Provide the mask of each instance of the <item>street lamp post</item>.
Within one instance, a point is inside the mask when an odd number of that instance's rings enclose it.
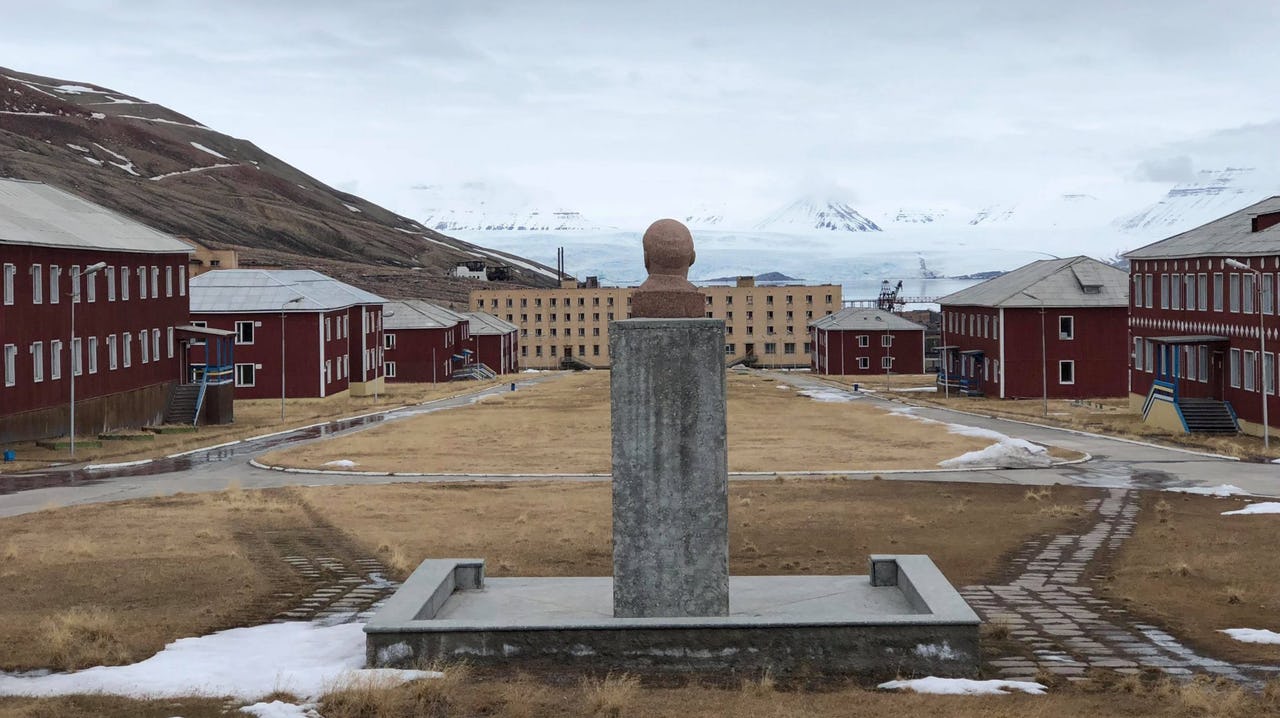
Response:
[[[946,331],[946,316],[944,311],[939,310],[940,321],[941,341],[942,345],[939,350],[939,356],[943,381],[945,398],[949,400],[949,351],[947,350]]]
[[[1041,332],[1042,374],[1042,416],[1047,418],[1047,348],[1045,318],[1046,310],[1045,304],[1043,299],[1024,291],[1023,290],[1022,294],[1040,302]]]
[[[1265,369],[1265,316],[1262,304],[1262,272],[1258,269],[1233,259],[1228,258],[1223,261],[1227,266],[1251,272],[1255,275],[1255,287],[1256,297],[1255,308],[1259,316],[1259,334],[1260,346],[1258,364],[1261,381],[1259,392],[1261,396],[1264,448],[1269,449],[1269,426],[1267,392],[1267,373]]]
[[[303,296],[298,296],[283,303],[280,312],[280,340],[281,362],[280,376],[281,380],[281,410],[280,421],[284,423],[286,416],[286,343],[285,338],[286,334],[285,319],[286,316],[285,309],[288,305],[302,302]]]
[[[98,262],[71,275],[72,285],[70,296],[70,340],[68,348],[70,357],[70,371],[69,434],[70,440],[69,444],[70,458],[75,459],[75,391],[76,361],[79,355],[75,350],[75,307],[80,295],[79,286],[81,277],[93,275],[106,267],[106,262]]]

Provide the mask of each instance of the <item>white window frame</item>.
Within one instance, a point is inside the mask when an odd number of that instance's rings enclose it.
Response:
[[[187,295],[187,266],[179,266],[179,282],[178,286],[179,292],[179,296],[184,297]]]
[[[171,326],[167,328],[167,355],[169,359],[174,358],[175,352],[175,328]]]
[[[138,332],[140,359],[140,364],[143,365],[149,363],[150,359],[148,330],[144,329]]]
[[[1203,383],[1208,383],[1209,365],[1209,348],[1205,345],[1198,345],[1198,352],[1199,357],[1198,362],[1198,380]]]
[[[397,374],[396,363],[395,361],[387,361],[384,365],[386,378],[396,378]],[[728,349],[728,345],[726,345],[726,349]],[[726,351],[726,353],[732,353],[727,351]]]
[[[1059,385],[1074,385],[1076,381],[1075,364],[1075,360],[1059,360],[1058,365],[1058,381]],[[1069,367],[1071,376],[1069,380],[1063,380],[1063,369]]]
[[[1251,273],[1242,273],[1241,277],[1242,299],[1241,306],[1243,314],[1250,314],[1254,313],[1255,296],[1257,291],[1256,282],[1256,276]]]
[[[173,296],[173,267],[169,265],[165,265],[165,296],[168,298]]]
[[[870,366],[870,358],[865,356],[857,357],[857,362],[859,370],[869,370]]]
[[[45,378],[44,355],[44,344],[42,341],[32,342],[29,350],[32,356],[33,366],[33,382],[38,383],[43,382]]]
[[[1262,370],[1263,384],[1266,394],[1271,395],[1275,394],[1275,355],[1270,352],[1263,354]]]
[[[1256,351],[1248,350],[1244,350],[1242,366],[1243,390],[1253,392],[1257,391],[1257,366]]]
[[[161,353],[160,330],[156,328],[151,329],[152,353],[153,361],[158,362],[162,360]]]
[[[1160,276],[1160,309],[1170,309],[1170,279],[1168,273],[1162,273]]]
[[[92,303],[96,303],[97,294],[96,287],[96,280],[97,272],[88,274],[84,277],[87,302]]]
[[[1232,313],[1239,313],[1241,306],[1241,273],[1233,273],[1229,275],[1228,285],[1229,283],[1229,311]]]
[[[869,347],[869,335],[857,335],[857,346],[861,348]]]
[[[160,299],[159,288],[159,267],[155,265],[151,265],[151,297],[154,299]]]
[[[60,280],[62,272],[59,265],[49,265],[49,304],[56,304],[60,303]]]
[[[122,342],[122,364],[124,368],[129,368],[132,364],[132,334],[129,332],[124,332],[121,334]]]
[[[1144,339],[1141,337],[1135,337],[1133,340],[1133,369],[1136,371],[1143,371],[1143,347]]]
[[[15,304],[16,265],[6,262],[3,266],[3,304],[7,306],[11,306]]]
[[[1144,275],[1145,289],[1145,308],[1154,308],[1154,275],[1149,273]]]
[[[54,339],[49,341],[49,379],[55,381],[60,380],[62,376],[62,369],[61,364],[63,344],[62,340],[58,339]]]
[[[99,339],[95,335],[88,338],[87,346],[88,350],[87,361],[89,374],[94,374],[98,373],[98,359]]]
[[[1241,388],[1241,355],[1239,349],[1233,348],[1229,350],[1229,383],[1232,388]]]
[[[1058,320],[1059,324],[1058,333],[1059,340],[1074,340],[1074,315],[1059,315]],[[1065,319],[1068,323],[1068,327],[1067,331],[1063,332],[1063,322]]]
[[[121,266],[119,270],[120,274],[120,297],[121,301],[128,301],[130,298],[130,280],[131,274],[129,268]]]
[[[1224,299],[1225,295],[1223,273],[1216,271],[1213,275],[1213,286],[1214,292],[1213,311],[1220,312],[1224,311],[1225,301]]]
[[[242,319],[235,322],[235,345],[253,345],[256,337],[256,331],[255,322],[252,320],[243,321]],[[247,341],[243,339],[242,326],[247,326],[249,337]]]
[[[890,356],[882,356],[881,359],[881,368],[885,370],[891,370],[893,365],[894,357]]]
[[[16,385],[16,372],[17,346],[13,344],[4,344],[4,370],[5,374],[4,378],[5,386],[10,387]]]
[[[138,278],[138,299],[143,300],[148,299],[146,268],[145,266],[139,266],[136,270]]]
[[[116,301],[116,275],[114,266],[109,266],[105,269],[107,293],[107,301],[112,302]]]
[[[886,348],[891,348],[893,344],[893,335],[886,332],[881,338],[881,347]]]
[[[237,387],[251,387],[256,386],[256,364],[252,363],[236,363],[234,366],[234,385]],[[247,382],[242,381],[242,370],[247,367],[249,372],[251,381]]]
[[[1182,310],[1182,300],[1184,292],[1182,276],[1180,273],[1172,273],[1169,279],[1170,294],[1169,301],[1169,309],[1174,310]]]
[[[109,334],[107,338],[108,370],[113,371],[118,368],[118,340],[116,334]]]
[[[208,324],[207,321],[201,320],[195,320],[188,322],[192,327],[207,328]],[[201,339],[192,339],[189,344],[189,346],[205,346],[207,340]]]
[[[71,265],[68,275],[69,282],[71,286],[69,294],[73,303],[80,303],[81,297],[81,265]]]
[[[384,333],[383,337],[384,341],[384,349],[393,350],[396,348],[396,335],[393,331],[392,333]]]
[[[83,371],[81,351],[83,346],[83,342],[81,337],[73,337],[71,343],[71,367],[73,376],[78,376],[82,375]]]
[[[1198,273],[1197,311],[1207,311],[1208,307],[1209,292],[1210,288],[1208,282],[1208,273]]]
[[[32,305],[39,305],[43,303],[43,264],[32,264],[30,272],[32,279]]]

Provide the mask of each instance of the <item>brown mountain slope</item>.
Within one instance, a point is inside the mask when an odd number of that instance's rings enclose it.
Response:
[[[482,258],[493,264],[511,264],[513,283],[552,287],[555,271],[531,262],[448,237],[355,196],[335,190],[245,141],[224,135],[170,109],[105,88],[32,75],[0,68],[0,176],[37,180],[60,186],[161,230],[216,248],[238,248],[242,266],[283,266],[316,269],[384,295],[421,297],[454,303],[463,301],[474,283],[444,276],[458,261]]]

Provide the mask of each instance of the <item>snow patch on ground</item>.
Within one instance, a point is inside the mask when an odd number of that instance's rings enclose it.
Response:
[[[260,718],[323,718],[315,709],[312,704],[299,705],[278,701],[267,703],[260,702],[240,708],[240,712]]]
[[[1280,633],[1273,631],[1262,629],[1256,629],[1238,628],[1236,629],[1225,629],[1220,631],[1241,642],[1267,644],[1275,644],[1280,645]]]
[[[66,143],[66,146],[74,150],[85,153],[89,152],[88,148],[84,147],[71,143]]]
[[[252,701],[279,689],[312,701],[341,680],[364,679],[392,682],[441,677],[440,672],[365,668],[365,637],[362,624],[352,623],[328,626],[293,621],[227,630],[205,636],[174,641],[149,659],[127,666],[96,667],[77,672],[40,675],[13,675],[0,673],[0,695],[49,696],[88,693],[100,693],[133,697],[228,696]]]
[[[119,160],[119,162],[110,162],[108,163],[119,168],[135,176],[141,176],[135,169],[133,162],[123,155],[109,149],[98,143],[92,143],[97,147],[103,151]]]
[[[1228,484],[1221,484],[1221,485],[1210,487],[1194,487],[1172,488],[1165,489],[1166,491],[1218,497],[1228,497],[1236,495],[1249,495],[1249,493],[1239,487]]]
[[[978,680],[955,678],[926,677],[917,679],[891,681],[879,684],[879,688],[886,690],[908,690],[919,693],[943,695],[1005,695],[1015,691],[1038,695],[1045,694],[1046,686],[1037,682],[1000,680]]]
[[[64,84],[53,88],[57,91],[66,94],[78,94],[86,92],[96,94],[100,91],[80,85],[68,84]]]
[[[195,148],[201,151],[222,159],[229,159],[224,155],[216,151],[197,142],[191,141],[190,144]]]
[[[354,467],[358,465],[356,461],[345,459],[340,459],[327,462],[322,465],[326,466],[330,466],[346,468]]]
[[[799,392],[800,395],[809,397],[817,401],[841,403],[854,401],[857,397],[845,392],[832,390],[815,389],[803,390]]]
[[[1002,468],[1025,468],[1032,467],[1039,468],[1051,466],[1052,460],[1046,448],[1025,440],[1006,438],[981,450],[969,452],[957,457],[938,462],[939,467],[947,468],[993,467]]]
[[[102,161],[92,157],[84,157],[83,159],[88,162],[94,165],[99,167],[103,165]]]
[[[156,181],[175,176],[200,172],[220,168],[235,167],[239,165],[233,163],[219,163],[214,165],[191,168],[186,170],[176,171],[155,176],[148,178],[152,181]]]
[[[1280,502],[1259,502],[1247,506],[1238,510],[1222,512],[1222,515],[1242,515],[1265,514],[1280,514]]]

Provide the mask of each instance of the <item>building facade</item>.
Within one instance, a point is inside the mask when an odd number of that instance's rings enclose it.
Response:
[[[386,299],[310,270],[239,270],[212,271],[191,279],[191,325],[235,332],[235,398],[325,397],[348,392],[358,397],[384,390],[382,308]],[[202,370],[203,346],[193,345],[188,361],[193,372]]]
[[[926,356],[925,327],[888,312],[863,308],[849,308],[814,320],[809,324],[811,349],[810,369],[818,374],[849,375],[920,374],[925,372]]]
[[[484,312],[466,313],[469,335],[465,345],[466,359],[467,363],[482,364],[497,374],[505,374],[519,371],[521,366],[520,359],[521,352],[520,331],[516,325]]]
[[[0,307],[0,346],[3,350],[0,389],[0,444],[68,434],[73,376],[75,385],[77,435],[160,422],[172,388],[182,375],[174,328],[187,323],[187,262],[190,248],[175,238],[44,183],[0,179],[0,280],[4,289]],[[71,318],[74,310],[76,331],[72,337]]]
[[[942,319],[939,373],[940,390],[1005,398],[1089,398],[1126,396],[1127,347],[1119,341],[1127,324],[1128,280],[1125,272],[1087,257],[1037,261],[995,278],[940,299]]]
[[[383,336],[385,353],[384,368],[388,382],[434,383],[452,380],[454,367],[463,363],[465,356],[462,352],[469,345],[469,323],[466,317],[449,309],[420,300],[390,301],[384,308],[385,327]]]
[[[469,303],[474,310],[487,312],[518,326],[520,342],[520,365],[527,368],[558,368],[564,358],[572,359],[593,367],[608,367],[608,322],[630,318],[631,287],[584,286],[568,279],[559,289],[512,288],[472,290]],[[808,323],[842,309],[841,287],[837,285],[785,286],[756,286],[753,277],[739,279],[735,286],[699,286],[706,298],[706,316],[725,320],[725,361],[753,359],[766,368],[809,367],[811,350]]]
[[[1280,197],[1273,197],[1201,226],[1128,253],[1131,285],[1129,387],[1131,402],[1142,410],[1145,420],[1174,430],[1189,431],[1211,430],[1212,426],[1197,426],[1198,415],[1217,405],[1226,410],[1241,431],[1257,435],[1262,432],[1264,400],[1269,426],[1280,426],[1280,402],[1276,401],[1277,368],[1273,349],[1280,346],[1280,324],[1276,282],[1280,282]]]

